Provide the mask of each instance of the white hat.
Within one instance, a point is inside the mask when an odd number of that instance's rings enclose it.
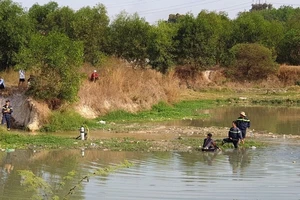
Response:
[[[246,116],[245,112],[241,112],[240,115],[244,116],[245,118]]]
[[[94,72],[97,72],[95,69]]]

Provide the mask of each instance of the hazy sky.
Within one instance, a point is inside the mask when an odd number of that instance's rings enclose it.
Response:
[[[214,11],[218,12],[223,11],[227,13],[230,18],[235,18],[238,12],[249,10],[251,8],[251,4],[260,2],[257,0],[187,0],[100,0],[52,0],[59,4],[59,7],[67,6],[75,10],[77,10],[83,7],[90,6],[92,7],[100,3],[104,4],[106,6],[110,19],[112,19],[123,10],[131,14],[137,12],[140,17],[145,17],[147,22],[153,23],[161,19],[167,20],[169,14],[177,14],[175,13],[184,14],[190,12],[196,15],[202,10]],[[295,7],[300,7],[300,0],[260,0],[261,3],[268,3],[273,4],[274,8],[278,8],[283,5],[289,5]],[[30,8],[33,4],[38,3],[39,5],[43,5],[49,2],[49,0],[12,0],[15,2],[20,3],[22,7],[26,8]]]

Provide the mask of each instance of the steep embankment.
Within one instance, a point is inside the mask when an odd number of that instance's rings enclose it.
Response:
[[[45,103],[39,102],[36,101],[24,95],[24,90],[20,90],[16,88],[11,87],[4,90],[0,91],[0,102],[1,106],[4,105],[6,100],[9,99],[13,108],[13,112],[12,114],[13,120],[13,124],[11,125],[15,128],[24,128],[30,131],[35,131],[39,129],[43,123],[45,119],[47,119],[48,115],[50,111]]]
[[[178,81],[172,74],[164,75],[156,71],[148,69],[136,69],[129,67],[120,66],[116,65],[117,66],[101,68],[100,73],[100,79],[96,82],[89,82],[88,80],[84,81],[78,94],[79,99],[75,106],[78,113],[87,118],[94,118],[100,115],[102,115],[115,110],[124,110],[130,112],[136,112],[145,109],[150,109],[155,104],[161,101],[170,102],[176,100],[179,93],[179,86]]]

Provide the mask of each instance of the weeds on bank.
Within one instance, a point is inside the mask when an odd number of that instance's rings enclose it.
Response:
[[[75,177],[78,173],[75,171],[71,171],[64,177],[53,187],[48,183],[41,177],[35,175],[32,171],[24,170],[18,170],[19,175],[22,177],[21,181],[21,185],[25,187],[25,191],[35,192],[31,198],[31,199],[42,200],[49,199],[56,200],[65,199],[63,200],[71,199],[71,195],[75,193],[78,188],[82,187],[82,183],[85,181],[89,182],[89,179],[96,176],[107,176],[112,173],[116,171],[125,168],[133,167],[133,163],[126,160],[118,165],[113,166],[109,166],[105,168],[100,168],[93,172],[88,174],[83,177],[73,186],[72,186],[64,196],[58,196],[58,191],[64,191],[67,180],[68,181],[74,182]]]
[[[56,111],[57,112],[53,112],[53,113],[48,124],[46,124],[42,127],[40,131],[43,132],[54,132],[59,131],[74,130],[78,130],[82,124],[83,125],[87,126],[90,128],[97,128],[101,127],[101,125],[96,123],[96,121],[84,118],[79,114],[74,111],[66,111],[62,112]]]
[[[119,110],[119,111],[112,112],[100,118],[106,121],[115,121],[113,122],[122,121],[132,121],[136,122],[145,121],[158,121],[174,119],[193,118],[204,118],[209,116],[201,112],[201,110],[206,109],[212,108],[213,106],[217,105],[217,102],[210,100],[203,100],[199,101],[183,101],[172,105],[166,104],[168,103],[161,102],[153,106],[151,110],[135,113],[131,113]]]
[[[94,142],[100,147],[98,148],[106,148],[111,150],[112,151],[147,151],[151,145],[152,144],[148,141],[142,140],[136,140],[132,138],[127,138],[114,138],[103,140],[98,141]]]
[[[178,138],[178,142],[181,144],[188,146],[190,146],[197,150],[201,149],[203,144],[203,138]],[[251,140],[246,140],[244,144],[240,143],[239,146],[243,148],[250,148],[254,146],[257,147],[262,147],[266,145],[265,143],[259,141]],[[229,143],[222,145],[222,139],[215,139],[217,146],[221,148],[222,149],[226,149],[233,148],[233,144]]]
[[[41,134],[43,135],[37,135],[33,136],[18,134],[12,132],[8,133],[2,132],[0,134],[0,147],[4,149],[8,148],[9,149],[16,149],[14,148],[22,149],[26,149],[33,146],[35,147],[39,147],[44,148],[53,149],[61,147],[66,147],[66,148],[74,146],[74,139],[70,138],[65,138],[56,136]]]

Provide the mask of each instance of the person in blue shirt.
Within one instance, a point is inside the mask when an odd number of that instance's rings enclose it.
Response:
[[[241,130],[242,134],[242,138],[243,138],[242,140],[243,144],[246,137],[246,132],[247,128],[250,128],[250,121],[246,116],[245,112],[241,112],[240,115],[240,117],[238,117],[237,122],[237,127]]]
[[[235,121],[232,122],[232,127],[230,129],[228,133],[228,138],[224,138],[222,142],[222,145],[226,143],[233,143],[234,147],[237,148],[238,148],[238,146],[241,140],[243,139],[242,136],[241,130],[237,127],[237,122]]]

